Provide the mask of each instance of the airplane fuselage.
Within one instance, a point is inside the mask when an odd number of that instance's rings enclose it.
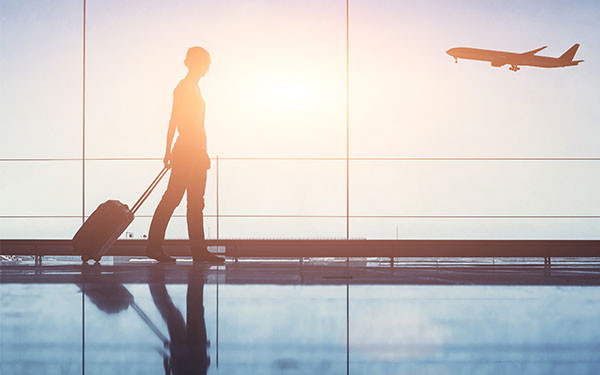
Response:
[[[576,65],[583,60],[573,61],[574,54],[577,49],[578,45],[572,47],[573,53],[567,57],[564,55],[558,58],[537,55],[535,54],[546,47],[523,53],[517,53],[465,47],[452,48],[446,51],[450,56],[454,57],[457,62],[459,58],[464,59],[483,61],[489,61],[492,66],[499,67],[505,65],[510,65],[512,70],[517,71],[519,66],[529,66],[547,68],[553,68],[571,66]]]

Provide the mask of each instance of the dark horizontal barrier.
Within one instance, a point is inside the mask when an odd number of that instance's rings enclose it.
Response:
[[[258,258],[297,257],[600,257],[600,240],[363,240],[359,239],[353,240],[269,240],[247,239],[206,240],[208,246],[220,246],[225,248],[225,255],[231,257],[254,257]],[[69,256],[78,255],[73,253],[70,240],[39,240],[23,239],[21,240],[0,240],[0,255]],[[106,255],[111,256],[144,256],[146,240],[119,240]],[[170,254],[176,256],[190,256],[189,240],[166,240],[164,249]]]

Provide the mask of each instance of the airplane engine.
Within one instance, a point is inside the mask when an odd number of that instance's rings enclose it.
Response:
[[[491,64],[494,67],[500,67],[506,64],[504,63],[506,62],[500,61],[492,61]]]

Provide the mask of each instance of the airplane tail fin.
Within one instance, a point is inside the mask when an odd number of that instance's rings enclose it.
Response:
[[[579,47],[579,44],[575,44],[564,53],[558,58],[563,61],[568,62],[572,61]]]

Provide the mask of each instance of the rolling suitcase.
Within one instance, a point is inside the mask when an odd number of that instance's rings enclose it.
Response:
[[[83,262],[93,259],[98,262],[133,220],[136,212],[148,197],[164,176],[169,170],[164,167],[150,185],[133,206],[131,209],[126,205],[116,200],[109,200],[99,205],[97,209],[91,214],[74,236],[72,240],[72,245],[75,253],[80,255]]]

